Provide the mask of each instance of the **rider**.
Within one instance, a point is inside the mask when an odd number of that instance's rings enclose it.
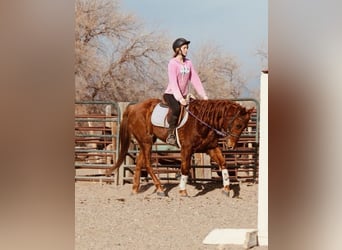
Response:
[[[174,41],[172,46],[174,54],[173,58],[169,61],[168,66],[168,75],[169,81],[166,89],[163,96],[164,100],[168,104],[170,111],[167,118],[169,124],[168,135],[166,142],[172,145],[177,145],[176,140],[175,133],[175,129],[177,125],[178,117],[180,113],[180,105],[186,106],[187,102],[185,98],[189,91],[189,81],[192,84],[199,96],[205,100],[209,99],[208,98],[198,75],[193,66],[191,61],[186,57],[190,41],[183,38],[179,38]]]

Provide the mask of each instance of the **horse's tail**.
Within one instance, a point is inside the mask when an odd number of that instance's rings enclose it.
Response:
[[[106,170],[106,175],[109,176],[115,170],[120,167],[124,160],[129,148],[130,144],[131,134],[128,127],[128,118],[129,114],[130,106],[128,106],[123,114],[123,118],[120,125],[119,138],[120,150],[118,159],[115,165],[110,168]]]

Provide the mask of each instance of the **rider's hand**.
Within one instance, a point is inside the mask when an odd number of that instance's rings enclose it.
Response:
[[[187,101],[183,98],[181,99],[179,100],[181,101],[179,101],[181,105],[186,106],[187,105]]]
[[[208,97],[206,96],[205,95],[203,99],[205,100],[208,100]]]

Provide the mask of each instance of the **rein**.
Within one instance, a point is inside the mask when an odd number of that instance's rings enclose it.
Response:
[[[201,123],[211,129],[215,131],[214,132],[221,136],[225,137],[229,135],[230,134],[228,134],[224,132],[220,131],[206,123],[200,119],[195,115],[186,107],[185,110],[192,116]]]
[[[221,131],[213,127],[202,120],[200,119],[187,108],[189,107],[186,107],[185,110],[192,116],[202,124],[211,129],[215,131],[214,132],[220,136],[225,137],[229,136],[229,135],[233,137],[238,138],[239,136],[230,132],[232,122],[237,118],[240,113],[240,109],[237,113],[231,120],[229,123],[228,127],[227,132]]]

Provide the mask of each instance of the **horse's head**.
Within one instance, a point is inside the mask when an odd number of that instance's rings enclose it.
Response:
[[[234,149],[238,140],[239,140],[241,134],[246,127],[250,119],[251,114],[254,110],[253,108],[248,110],[244,108],[242,108],[232,119],[228,125],[227,132],[228,135],[226,143],[228,149]]]

